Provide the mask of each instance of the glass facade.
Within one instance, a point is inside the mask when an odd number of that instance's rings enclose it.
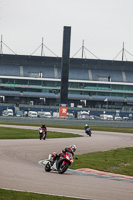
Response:
[[[121,97],[125,99],[122,103],[126,102],[127,97],[128,98],[133,98],[133,84],[129,84],[109,82],[102,83],[97,81],[87,81],[69,80],[68,93],[71,97],[72,94],[74,97],[74,102],[76,99],[82,99],[83,96],[88,96],[87,101],[93,101],[92,105],[95,100],[99,101],[100,97],[103,103],[103,99],[108,97],[109,98],[113,98],[117,97],[117,98]],[[35,98],[37,98],[37,94],[46,94],[46,99],[48,94],[52,94],[51,98],[59,99],[61,83],[60,79],[51,80],[45,79],[39,79],[39,80],[35,78],[33,79],[27,77],[27,79],[23,78],[6,78],[2,77],[1,79],[0,77],[0,91],[2,96],[2,91],[16,91],[21,93],[20,97],[21,97],[23,93],[23,99],[25,94],[24,92],[32,93],[33,97],[35,93]],[[95,99],[92,98],[95,97]],[[39,98],[42,96],[38,97]]]
[[[124,97],[133,96],[133,85],[116,84],[118,83],[112,84],[110,81],[110,84],[97,83],[91,82],[76,82],[69,80],[69,84],[68,89],[70,94],[80,94],[94,96],[92,95],[109,96],[122,96]],[[49,92],[53,91],[55,93],[59,93],[61,84],[60,80],[56,81],[46,80],[36,80],[24,79],[13,79],[15,78],[10,79],[4,78],[0,78],[0,89],[3,90],[12,90],[17,91],[21,90],[25,91],[44,92]]]

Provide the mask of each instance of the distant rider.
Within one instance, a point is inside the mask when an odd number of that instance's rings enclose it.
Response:
[[[85,132],[87,128],[89,128],[88,124],[85,124]]]
[[[45,124],[42,124],[41,128],[45,131],[45,139],[47,135],[47,126],[46,128]]]
[[[89,134],[90,137],[91,135],[91,130],[89,126],[87,125],[89,124],[85,124],[85,133]]]

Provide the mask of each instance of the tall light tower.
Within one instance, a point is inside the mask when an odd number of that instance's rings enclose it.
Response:
[[[63,43],[62,58],[61,75],[61,82],[60,99],[60,117],[66,117],[67,115],[67,111],[68,95],[68,85],[69,71],[70,57],[69,59],[70,55],[70,47],[71,31],[71,27],[66,26],[64,27],[63,38]]]

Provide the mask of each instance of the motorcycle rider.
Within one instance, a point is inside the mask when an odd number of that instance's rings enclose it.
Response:
[[[65,154],[66,152],[70,152],[74,157],[74,153],[76,150],[76,145],[70,145],[70,147],[65,147],[67,148],[63,149],[61,154]]]
[[[47,135],[47,126],[46,128],[45,124],[42,124],[41,128],[45,131],[45,139]]]
[[[87,133],[87,134],[92,132],[91,131],[91,130],[89,126],[87,125],[89,124],[85,124],[85,133]],[[90,134],[88,135],[92,136]]]
[[[70,147],[67,147],[62,150],[60,154],[58,154],[54,152],[52,155],[53,163],[54,163],[56,159],[63,155],[65,155],[66,152],[68,152],[72,154],[72,156],[74,156],[74,152],[75,152],[77,148],[76,149],[76,145],[70,145]]]
[[[88,124],[85,124],[85,132],[87,128],[89,128]]]

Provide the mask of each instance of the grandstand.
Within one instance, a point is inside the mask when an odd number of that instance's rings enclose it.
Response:
[[[132,79],[133,75],[133,62],[121,61],[100,60],[94,59],[88,59],[70,58],[69,80],[68,95],[68,106],[70,107],[72,102],[76,108],[78,104],[88,108],[105,108],[107,107],[113,109],[132,109],[133,99],[133,83]],[[39,105],[58,106],[60,97],[61,77],[61,65],[62,59],[58,57],[34,56],[15,55],[5,54],[0,54],[0,100],[2,104],[2,102],[14,104],[28,104],[32,101],[34,105]]]

